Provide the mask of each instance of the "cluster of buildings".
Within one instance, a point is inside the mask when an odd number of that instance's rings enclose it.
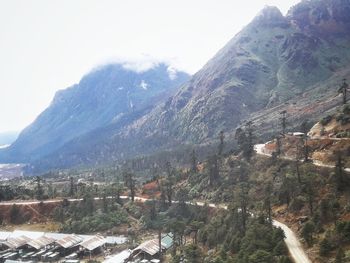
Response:
[[[12,232],[0,231],[0,263],[19,263],[49,262],[72,263],[78,263],[87,259],[100,257],[105,259],[104,263],[156,263],[160,262],[159,257],[159,252],[164,252],[173,246],[173,233],[162,234],[161,245],[161,251],[159,247],[160,244],[158,238],[151,239],[144,242],[132,250],[127,249],[115,255],[107,256],[109,247],[122,244],[127,242],[127,238],[122,236],[82,235],[29,231],[16,230]]]
[[[100,235],[82,235],[55,233],[51,233],[27,231],[21,231],[17,230],[13,232],[0,232],[0,263],[27,262],[54,262],[79,263],[81,258],[90,258],[94,256],[103,255],[107,246],[125,243],[128,240],[124,237],[120,237],[110,236],[104,237]]]
[[[159,256],[160,249],[159,246],[159,238],[148,240],[142,243],[133,250],[125,250],[115,255],[109,257],[104,263],[160,263]],[[167,234],[163,234],[161,240],[161,249],[162,253],[172,247],[174,242],[172,232]]]

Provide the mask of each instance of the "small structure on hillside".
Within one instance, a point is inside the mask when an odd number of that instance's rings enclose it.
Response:
[[[7,247],[12,250],[15,250],[23,247],[27,245],[31,240],[31,239],[25,236],[20,236],[18,237],[13,237],[6,239],[8,240],[1,244],[3,244],[3,246]]]
[[[36,239],[41,237],[46,233],[42,232],[32,231],[20,230],[16,230],[12,232],[11,237],[16,237],[23,236],[27,237],[31,239]]]
[[[72,235],[68,235],[59,240],[58,240],[55,242],[59,248],[58,251],[59,249],[60,254],[65,256],[74,252],[78,250],[79,246],[79,245],[83,240],[81,237],[74,234],[70,234]]]
[[[293,132],[292,135],[296,137],[304,137],[305,135],[305,133],[301,132]]]
[[[57,233],[49,233],[17,230],[12,232],[0,231],[0,263],[4,262],[6,260],[16,260],[20,258],[22,263],[31,260],[34,262],[43,261],[54,262],[65,256],[65,262],[79,262],[79,257],[84,255],[97,255],[104,251],[107,245],[113,246],[113,245],[125,243],[127,238],[123,236],[110,236],[104,237],[100,235],[81,235]]]
[[[128,259],[131,254],[132,251],[130,250],[125,250],[115,255],[113,255],[108,258],[103,262],[105,263],[124,263],[126,259]]]
[[[103,237],[99,235],[96,235],[84,241],[80,244],[80,248],[84,253],[88,251],[90,258],[92,254],[96,254],[102,251],[100,250],[105,246],[106,242],[106,239]]]
[[[141,244],[133,250],[129,258],[135,259],[135,258],[152,260],[150,259],[156,259],[159,253],[159,240],[157,239],[153,239],[145,242]],[[169,234],[162,235],[161,246],[161,251],[166,250],[172,247],[173,243],[173,234],[171,233],[167,233]]]
[[[42,237],[36,239],[30,240],[27,244],[28,246],[33,248],[37,250],[44,249],[51,245],[55,242],[55,239],[46,236],[42,236]]]

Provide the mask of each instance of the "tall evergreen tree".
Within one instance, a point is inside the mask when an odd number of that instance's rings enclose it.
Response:
[[[134,202],[136,191],[136,180],[134,178],[134,174],[129,171],[124,171],[123,178],[124,176],[124,182],[126,187],[129,188],[130,194],[129,193],[132,202]]]
[[[35,180],[36,182],[36,196],[38,200],[42,200],[43,198],[44,192],[41,182],[42,182],[42,178],[39,176],[37,176]]]
[[[302,137],[303,143],[303,148],[304,162],[308,162],[309,160],[309,152],[308,137],[307,132],[308,134],[308,123],[309,122],[305,121],[301,124],[301,129],[303,133],[303,139]]]
[[[70,190],[69,194],[72,198],[74,196],[75,192],[75,186],[73,177],[71,175],[70,180]]]
[[[342,94],[342,95],[343,101],[342,99],[343,104],[346,104],[347,102],[347,93],[348,85],[345,78],[344,77],[343,82],[338,91],[338,92]]]
[[[197,158],[195,150],[193,149],[192,153],[191,151],[191,157],[190,155],[191,161],[191,172],[195,173],[198,172],[197,163]]]
[[[253,123],[252,121],[248,121],[244,126],[244,130],[240,127],[236,129],[235,138],[239,147],[239,149],[245,159],[249,161],[252,157],[254,153],[254,140],[253,127]]]
[[[282,132],[281,130],[283,136],[284,134],[285,136],[286,131],[287,121],[286,122],[287,118],[287,112],[286,110],[282,110],[284,111],[280,112],[281,118],[280,117]]]
[[[220,142],[219,143],[218,150],[218,154],[220,157],[223,153],[224,147],[224,142],[225,136],[223,131],[220,131],[219,138]]]
[[[208,167],[209,185],[214,185],[214,183],[218,181],[220,175],[219,174],[219,167],[218,156],[215,154],[208,158],[208,162],[207,163]]]

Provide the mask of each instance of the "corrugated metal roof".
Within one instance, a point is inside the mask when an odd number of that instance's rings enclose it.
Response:
[[[7,240],[24,236],[29,238],[35,240],[39,239],[39,243],[42,237],[46,237],[42,240],[48,239],[52,239],[57,240],[59,245],[65,244],[65,248],[76,245],[82,242],[89,240],[95,236],[91,235],[76,235],[59,233],[41,232],[31,231],[15,230],[14,232],[4,231],[0,231],[0,242],[4,244]],[[104,239],[106,239],[106,243],[113,244],[122,244],[126,242],[127,238],[123,236],[108,236]],[[34,248],[34,242],[33,245]]]
[[[83,241],[84,240],[80,237],[74,234],[70,234],[72,235],[65,236],[65,237],[61,239],[56,241],[57,244],[62,247],[65,248],[73,247],[73,246],[77,245]]]
[[[111,244],[122,244],[127,242],[127,237],[121,236],[107,236],[106,239],[106,243]]]
[[[69,234],[56,233],[46,232],[45,235],[47,237],[57,240],[63,239],[65,237],[69,235]]]
[[[171,233],[169,233],[167,234],[163,236],[162,235],[162,239],[161,241],[162,245],[165,249],[169,249],[173,244],[173,234]]]
[[[11,238],[14,237],[14,238],[18,237],[23,236],[27,237],[31,239],[36,239],[44,235],[44,232],[30,231],[20,230],[16,230],[11,234]]]
[[[12,232],[0,231],[0,241],[4,241],[8,239],[10,236]]]
[[[159,240],[157,239],[154,239],[147,241],[141,244],[133,250],[136,251],[140,250],[152,256],[159,252]]]
[[[154,239],[145,242],[141,244],[132,251],[134,252],[138,252],[136,251],[140,250],[152,256],[159,252],[159,241],[158,239]],[[173,234],[171,233],[167,233],[169,234],[162,235],[161,246],[162,246],[162,250],[170,248],[173,244]]]
[[[43,237],[38,238],[27,243],[30,246],[36,249],[39,249],[51,244],[55,242],[55,239],[45,236],[41,236]]]
[[[106,243],[106,239],[104,237],[97,235],[84,241],[80,244],[81,246],[82,247],[90,251],[91,251],[97,248],[102,246]]]
[[[3,243],[6,246],[12,249],[16,249],[26,244],[32,240],[28,237],[24,236],[19,236],[21,237],[12,238],[14,237],[8,238],[8,240]]]
[[[8,259],[4,262],[7,263],[33,263],[33,261],[24,261],[10,260]]]
[[[112,256],[104,261],[104,263],[124,263],[125,260],[130,256],[131,252],[130,250],[125,250],[123,251],[118,254]]]

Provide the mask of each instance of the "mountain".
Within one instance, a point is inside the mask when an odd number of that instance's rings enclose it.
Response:
[[[285,17],[276,7],[266,7],[240,32],[229,41],[210,61],[173,95],[165,101],[148,111],[134,115],[132,121],[124,122],[117,127],[112,125],[80,136],[63,145],[60,149],[33,163],[33,167],[69,167],[81,164],[98,164],[128,158],[137,155],[151,154],[160,150],[171,149],[187,144],[201,144],[210,142],[217,137],[220,131],[224,131],[228,140],[233,137],[235,129],[248,119],[253,119],[256,132],[266,136],[272,133],[278,124],[281,110],[287,110],[288,130],[297,129],[304,120],[316,120],[327,113],[333,113],[342,100],[337,93],[338,87],[342,79],[350,75],[350,0],[311,0],[303,1],[290,9]]]
[[[176,87],[188,80],[189,75],[183,72],[178,72],[164,64],[160,63],[145,71],[140,72],[130,69],[125,64],[112,64],[97,68],[82,78],[79,83],[69,88],[57,92],[51,104],[45,111],[41,113],[33,123],[21,132],[18,138],[2,155],[11,161],[26,162],[40,158],[56,150],[73,139],[98,128],[123,121],[127,118],[152,107],[160,101],[170,95]]]

